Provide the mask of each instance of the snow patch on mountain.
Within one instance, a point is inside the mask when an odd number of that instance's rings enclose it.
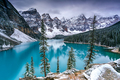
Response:
[[[10,44],[6,45],[4,44],[3,43],[2,48],[8,48],[12,46]]]
[[[59,29],[56,28],[55,26],[54,29],[52,29],[53,31],[51,32],[48,30],[48,27],[46,26],[47,29],[46,29],[46,33],[47,35],[46,35],[47,38],[52,38],[55,37],[56,35],[64,35],[64,36],[73,35],[75,34],[86,32],[86,31],[70,31],[69,29],[68,32],[65,31],[64,32],[59,30]],[[39,28],[39,30],[41,32],[41,28]],[[87,31],[88,31],[88,30]]]
[[[14,33],[9,37],[11,37],[19,41],[24,42],[29,42],[38,41],[36,39],[32,38],[29,36],[25,34],[17,29],[14,28]]]
[[[1,36],[14,42],[18,42],[5,34],[1,32],[0,31],[0,36]]]

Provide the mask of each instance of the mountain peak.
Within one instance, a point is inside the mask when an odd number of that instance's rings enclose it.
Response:
[[[78,17],[86,19],[86,18],[84,14],[79,15]]]
[[[66,20],[63,16],[63,18],[61,18],[61,21],[65,21]]]
[[[119,16],[118,15],[114,15],[115,20],[116,19],[119,19]]]
[[[42,13],[42,18],[45,19],[45,18],[48,19],[52,20],[49,14],[50,13],[44,13],[43,15]]]
[[[54,17],[54,20],[59,20],[58,17]]]
[[[41,15],[44,17],[45,16],[50,17],[49,13],[45,13]]]
[[[33,14],[37,13],[37,10],[34,8],[30,8],[29,10],[21,12],[23,13],[21,14]]]
[[[86,16],[83,14],[79,15],[82,16]]]
[[[28,12],[29,11],[38,11],[34,8],[29,8]]]

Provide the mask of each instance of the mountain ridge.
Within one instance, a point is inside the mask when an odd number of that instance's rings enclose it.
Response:
[[[41,15],[40,15],[38,11],[34,8],[30,8],[29,10],[25,11],[20,11],[21,16],[23,16],[23,17],[29,25],[30,26],[32,27],[30,28],[35,28],[36,31],[40,31],[40,29],[39,29],[41,25],[41,20],[42,18],[46,26],[46,30],[47,36],[45,37],[51,38],[55,37],[57,35],[62,35],[66,36],[67,35],[71,35],[80,33],[85,32],[90,30],[90,28],[93,18],[89,17],[90,18],[85,18],[87,17],[83,14],[79,15],[80,16],[69,18],[71,19],[64,19],[66,18],[59,19],[58,17],[50,18],[52,17],[48,14],[50,13],[45,13]],[[108,27],[118,22],[119,20],[120,22],[120,17],[117,15],[112,16],[108,17],[103,17],[98,15],[97,22],[97,29],[99,29],[103,28]],[[29,11],[34,12],[34,14],[28,13],[24,13],[27,12],[31,12]],[[35,17],[38,15],[39,14],[39,17]]]

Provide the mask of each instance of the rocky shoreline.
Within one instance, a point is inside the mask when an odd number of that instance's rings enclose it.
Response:
[[[117,47],[112,47],[104,45],[96,44],[94,45],[96,46],[100,46],[105,47],[111,51],[109,52],[112,52],[120,54],[120,52]],[[71,42],[65,41],[63,42],[68,43],[81,44],[89,44],[89,43],[77,42]]]
[[[120,78],[120,59],[118,59],[118,60],[107,63],[101,64],[90,64],[87,68],[86,70],[77,70],[73,68],[74,69],[64,71],[63,73],[58,73],[60,74],[50,72],[50,73],[47,74],[47,77],[35,77],[34,79],[32,78],[21,78],[18,80],[119,80]]]
[[[6,48],[0,49],[0,51],[5,51],[13,48],[14,46],[10,47],[8,47]]]

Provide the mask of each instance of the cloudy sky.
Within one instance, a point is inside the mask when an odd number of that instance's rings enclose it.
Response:
[[[40,15],[44,13],[49,13],[52,18],[56,17],[57,16],[59,18],[66,17],[64,18],[69,18],[80,15],[80,14],[84,14],[87,17],[92,17],[94,14],[104,16],[112,16],[116,14],[118,14],[120,17],[120,0],[9,0],[18,11],[22,11],[27,10],[30,8],[36,8],[37,10],[40,14]]]

